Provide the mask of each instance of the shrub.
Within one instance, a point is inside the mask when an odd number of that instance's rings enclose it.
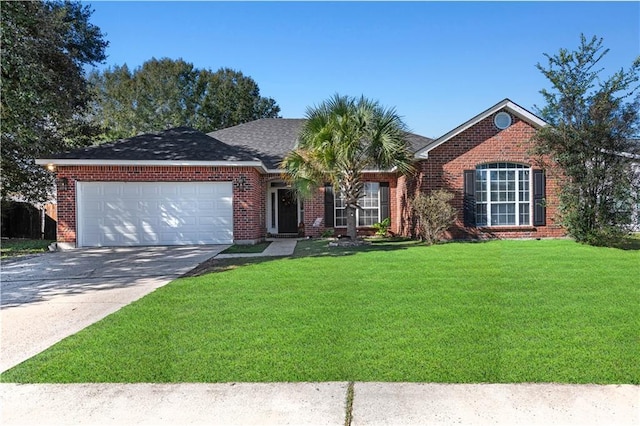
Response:
[[[334,233],[334,229],[332,228],[327,228],[329,229],[325,229],[321,234],[321,237],[324,238],[328,238],[332,237]]]
[[[418,228],[421,238],[429,245],[436,243],[441,238],[443,234],[453,223],[455,219],[456,212],[450,203],[454,196],[452,193],[444,190],[437,190],[428,195],[420,193],[414,197],[411,203],[412,209],[418,220]]]
[[[376,223],[375,222],[372,226],[376,231],[376,235],[378,236],[382,236],[382,237],[386,236],[388,232],[388,228],[390,227],[390,218],[388,217],[383,220],[383,221]]]

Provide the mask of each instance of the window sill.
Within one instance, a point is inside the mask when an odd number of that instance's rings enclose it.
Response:
[[[513,232],[532,231],[536,231],[537,227],[529,225],[524,226],[479,226],[476,228],[482,231],[493,232]]]

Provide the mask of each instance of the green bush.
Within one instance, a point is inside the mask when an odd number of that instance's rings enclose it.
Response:
[[[390,226],[390,218],[388,217],[383,220],[383,221],[373,224],[372,226],[376,231],[376,235],[379,236],[383,236],[381,237],[387,236],[388,230]]]
[[[321,234],[321,237],[324,238],[328,238],[332,237],[334,233],[334,229],[332,228],[327,228],[329,229],[325,229]]]

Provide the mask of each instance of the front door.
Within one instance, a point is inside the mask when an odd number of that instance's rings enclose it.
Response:
[[[287,189],[278,189],[278,233],[298,233],[297,214],[297,200],[294,191]]]

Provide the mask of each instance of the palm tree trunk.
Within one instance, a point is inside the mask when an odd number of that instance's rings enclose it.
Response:
[[[352,241],[355,241],[357,235],[356,224],[356,208],[351,205],[347,205],[346,209],[347,219],[347,234]]]

